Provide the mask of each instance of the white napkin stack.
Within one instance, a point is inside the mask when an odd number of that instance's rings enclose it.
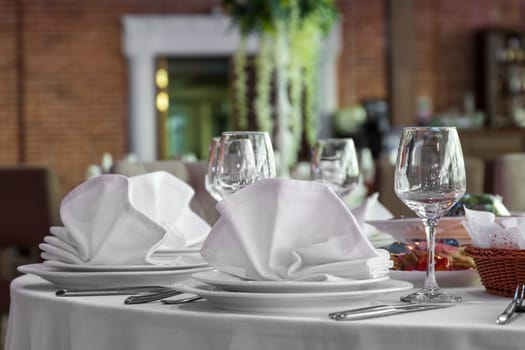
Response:
[[[497,248],[520,249],[525,249],[525,217],[497,217],[492,212],[472,210],[465,208],[465,215],[466,219],[463,224],[471,238],[472,245],[479,248]]]
[[[210,265],[223,272],[247,279],[258,280],[305,280],[320,281],[340,278],[357,279],[365,279],[386,276],[391,265],[388,252],[375,249],[360,228],[354,216],[336,194],[325,185],[315,182],[284,179],[269,179],[259,181],[229,196],[216,205],[221,215],[205,241],[200,253]]]
[[[89,180],[72,190],[63,200],[60,207],[60,214],[64,227],[51,227],[50,231],[52,235],[44,238],[44,243],[40,244],[43,259],[73,264],[112,265],[139,265],[160,263],[151,256],[156,251],[192,248],[199,248],[210,230],[209,225],[189,208],[189,203],[194,193],[191,187],[171,174],[161,171],[129,178],[121,175],[111,174],[99,176]]]

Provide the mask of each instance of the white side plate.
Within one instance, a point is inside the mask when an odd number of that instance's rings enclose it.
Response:
[[[420,218],[401,218],[399,219],[378,220],[366,221],[366,222],[382,232],[390,234],[396,239],[400,241],[404,241],[414,239],[425,239],[424,227]],[[462,224],[466,217],[444,217],[439,220],[437,231],[436,238],[449,238],[458,240],[462,244],[470,242],[470,236]]]
[[[455,271],[436,271],[436,278],[437,282],[440,287],[460,287],[481,286],[480,278],[478,272],[475,270],[459,270]],[[406,281],[413,283],[415,287],[421,288],[423,285],[426,273],[425,271],[405,271],[391,270],[389,275],[393,278]]]
[[[105,265],[71,264],[55,260],[49,260],[43,261],[45,265],[50,266],[62,271],[93,272],[107,272],[138,271],[153,271],[176,270],[194,268],[208,266],[207,262],[198,254],[192,253],[192,254],[173,256],[163,254],[158,256],[154,255],[154,258],[158,260],[160,264],[152,265]]]
[[[167,286],[180,281],[187,279],[194,273],[210,269],[210,267],[206,267],[186,269],[159,271],[143,271],[103,272],[85,272],[61,271],[55,268],[40,263],[18,266],[18,271],[38,276],[48,281],[58,288],[108,288],[130,286],[145,286],[154,285]]]

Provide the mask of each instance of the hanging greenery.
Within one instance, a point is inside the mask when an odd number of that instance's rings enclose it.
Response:
[[[247,89],[246,85],[247,81],[246,74],[246,41],[244,37],[243,37],[240,44],[234,57],[234,73],[236,78],[234,84],[235,99],[241,103],[234,104],[234,108],[237,114],[238,120],[238,124],[240,129],[246,129],[248,126],[248,108],[246,102],[246,95]]]
[[[255,61],[256,65],[257,77],[255,88],[255,107],[257,122],[257,124],[261,130],[269,131],[273,130],[273,124],[271,102],[271,95],[272,73],[274,66],[272,57],[273,47],[273,43],[270,36],[262,34],[259,51]]]
[[[238,112],[239,126],[247,126],[246,69],[246,57],[245,38],[252,33],[260,37],[260,47],[255,62],[255,98],[254,107],[258,128],[275,136],[280,153],[287,167],[295,163],[304,132],[307,141],[311,146],[316,140],[318,115],[317,117],[316,94],[320,51],[323,37],[329,32],[337,17],[334,0],[223,0],[224,6],[240,30],[243,40],[234,60],[236,76],[235,89],[235,104]]]

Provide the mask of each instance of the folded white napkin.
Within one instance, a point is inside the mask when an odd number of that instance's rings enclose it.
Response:
[[[166,241],[158,248],[161,250],[173,250],[185,248],[200,248],[204,240],[210,231],[210,227],[206,222],[190,208],[190,202],[195,193],[192,187],[168,172],[159,171],[131,177],[129,179],[131,184],[130,201],[134,207],[165,228],[168,233]]]
[[[64,227],[52,227],[50,231],[52,235],[46,237],[41,245],[43,259],[76,264],[136,265],[159,263],[151,255],[158,250],[180,249],[200,247],[210,229],[209,225],[188,207],[194,192],[190,186],[167,172],[155,172],[130,178],[120,175],[112,174],[99,176],[89,180],[72,190],[61,202],[60,213]]]
[[[379,277],[387,275],[391,262],[386,251],[381,252],[375,249],[360,228],[353,215],[337,195],[325,185],[315,182],[285,179],[266,179],[257,182],[229,196],[216,205],[221,215],[205,241],[201,250],[201,254],[207,262],[218,270],[243,278],[257,280],[328,280],[336,278],[362,279]]]
[[[465,208],[465,215],[466,219],[463,224],[471,238],[472,245],[479,248],[498,248],[521,249],[525,249],[525,217],[498,217],[492,212],[472,210]]]

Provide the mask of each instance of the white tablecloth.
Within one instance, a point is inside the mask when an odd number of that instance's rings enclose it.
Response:
[[[365,320],[338,322],[329,319],[326,314],[298,315],[281,315],[247,314],[217,310],[207,300],[178,306],[155,303],[136,305],[123,305],[124,296],[96,297],[55,297],[53,286],[38,277],[27,275],[15,279],[11,287],[12,298],[6,346],[6,350],[109,350],[216,349],[240,349],[245,350],[268,349],[373,349],[405,350],[416,349],[435,350],[454,349],[525,349],[525,314],[520,314],[504,326],[495,325],[495,319],[511,299],[488,295],[480,288],[467,288],[454,290],[464,297],[464,302],[450,308]],[[400,294],[391,294],[386,301],[397,302]]]

